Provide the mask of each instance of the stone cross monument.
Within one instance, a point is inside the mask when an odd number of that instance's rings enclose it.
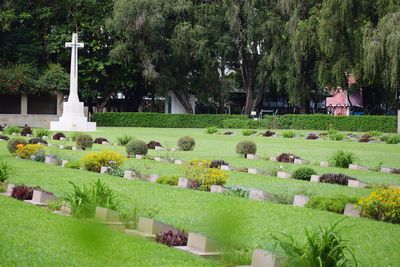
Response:
[[[59,120],[60,121],[52,121],[50,124],[50,130],[55,131],[96,131],[96,122],[88,122],[87,118],[84,115],[84,102],[79,102],[78,91],[78,48],[83,48],[84,44],[78,42],[78,37],[77,33],[72,33],[72,42],[67,42],[64,47],[71,47],[71,58],[70,81],[70,90],[69,94],[68,101],[63,103],[63,113]]]

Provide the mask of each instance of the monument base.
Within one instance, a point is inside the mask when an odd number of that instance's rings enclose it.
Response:
[[[96,131],[96,122],[88,122],[87,117],[84,116],[84,106],[83,102],[63,102],[63,109],[64,111],[62,115],[59,119],[59,121],[54,121],[50,122],[50,130],[53,131]]]

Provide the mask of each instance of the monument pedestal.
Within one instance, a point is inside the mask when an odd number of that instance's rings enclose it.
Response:
[[[84,102],[76,102],[70,101],[72,102],[63,102],[63,113],[59,120],[60,121],[52,121],[50,124],[50,130],[53,131],[96,131],[96,122],[88,122],[87,117],[84,116]]]

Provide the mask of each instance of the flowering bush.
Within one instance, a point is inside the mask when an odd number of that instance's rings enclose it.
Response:
[[[12,189],[11,197],[15,198],[19,200],[31,200],[33,196],[33,192],[34,188],[28,186],[22,185],[16,185],[18,186],[14,186],[13,191]]]
[[[187,245],[188,235],[183,231],[178,230],[176,231],[169,230],[169,231],[162,232],[156,235],[156,242],[159,243],[166,245],[170,247],[177,246],[185,246]]]
[[[29,144],[25,145],[23,144],[19,144],[17,145],[16,156],[22,159],[30,159],[31,156],[36,154],[39,150],[43,150],[43,149],[42,145],[36,144]]]
[[[400,222],[400,188],[390,187],[381,187],[383,188],[378,188],[371,192],[369,196],[359,199],[358,204],[360,207],[362,216],[368,217],[373,219],[378,220],[399,224]]]
[[[186,165],[184,172],[185,172],[185,176],[196,181],[200,183],[200,188],[209,192],[211,185],[219,185],[223,186],[226,182],[228,178],[227,173],[219,169],[209,168],[211,162],[207,161],[191,161],[190,164]]]
[[[21,138],[13,138],[8,141],[7,147],[10,153],[15,153],[17,149],[17,145],[22,144],[24,145],[28,143],[23,139]]]
[[[300,157],[295,155],[291,153],[283,153],[279,155],[276,159],[278,162],[289,163],[294,163],[295,158],[296,159],[300,159]]]
[[[102,151],[100,152],[94,152],[86,154],[81,160],[81,162],[83,166],[86,170],[95,172],[99,172],[102,166],[112,166],[119,167],[124,160],[125,159],[123,155],[119,153],[112,151]]]

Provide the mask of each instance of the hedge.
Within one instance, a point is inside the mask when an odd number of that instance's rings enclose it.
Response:
[[[166,128],[204,128],[213,126],[221,128],[240,128],[293,129],[327,130],[331,127],[337,130],[344,131],[353,131],[364,132],[368,131],[397,132],[397,116],[334,116],[321,114],[305,115],[297,115],[267,116],[261,121],[255,121],[243,115],[226,115],[204,114],[197,115],[189,114],[174,114],[152,113],[110,113],[94,113],[93,120],[101,127],[143,127]]]

